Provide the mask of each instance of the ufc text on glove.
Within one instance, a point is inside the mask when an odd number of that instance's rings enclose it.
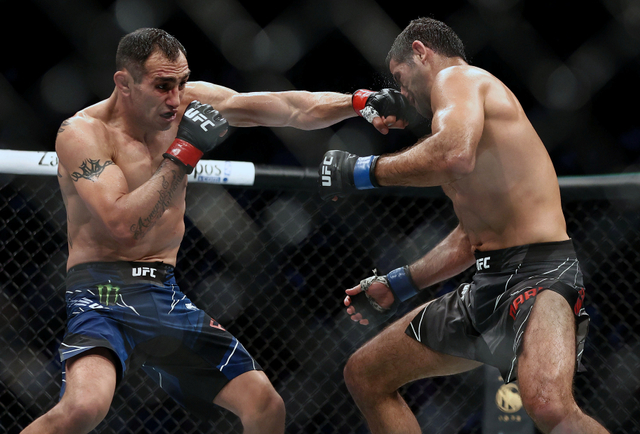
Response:
[[[228,123],[226,119],[222,117],[220,113],[209,105],[201,103],[198,101],[193,101],[188,106],[179,125],[176,138],[163,157],[171,160],[185,167],[188,174],[191,174],[197,163],[204,154],[214,148],[223,141],[223,137],[226,133],[228,129]]]
[[[319,186],[321,198],[326,200],[336,196],[341,197],[356,190],[361,190],[375,188],[380,186],[375,178],[374,171],[379,156],[375,156],[359,157],[354,154],[339,150],[332,150],[325,153],[324,157],[318,171],[319,175]]]

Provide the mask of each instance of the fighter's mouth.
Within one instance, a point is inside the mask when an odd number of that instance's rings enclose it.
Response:
[[[176,112],[166,112],[162,114],[161,113],[161,117],[165,118],[163,119],[171,120],[176,117]]]

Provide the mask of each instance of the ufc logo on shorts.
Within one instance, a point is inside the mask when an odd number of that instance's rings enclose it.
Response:
[[[476,260],[476,266],[478,271],[490,268],[489,262],[490,258],[491,257],[485,257]]]
[[[207,126],[210,125],[215,126],[215,124],[208,119],[201,113],[195,108],[191,108],[185,112],[184,116],[196,122],[201,122],[200,126],[204,131],[208,131]]]
[[[155,268],[145,267],[138,267],[132,269],[132,276],[135,277],[146,277],[144,276],[156,277],[156,273],[155,275],[156,270]]]
[[[332,163],[333,161],[333,157],[325,157],[322,164],[323,164],[321,172],[322,186],[331,186],[331,171],[329,167]]]

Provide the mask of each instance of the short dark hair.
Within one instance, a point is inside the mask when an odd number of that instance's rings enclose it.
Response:
[[[411,21],[409,25],[397,36],[387,56],[386,61],[387,67],[392,60],[402,63],[410,61],[413,52],[412,47],[413,42],[417,40],[421,42],[426,46],[436,52],[447,57],[460,57],[467,63],[464,45],[458,36],[449,26],[442,22],[431,18],[418,18]]]
[[[127,69],[133,76],[136,82],[140,82],[145,72],[145,62],[156,50],[160,51],[170,61],[175,62],[179,57],[182,52],[186,58],[186,50],[180,42],[173,36],[163,30],[154,28],[141,28],[122,37],[119,43],[116,54],[116,66],[117,70]]]

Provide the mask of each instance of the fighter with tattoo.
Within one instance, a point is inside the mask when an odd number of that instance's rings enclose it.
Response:
[[[232,334],[192,303],[180,290],[173,276],[177,253],[185,230],[184,218],[187,177],[201,157],[220,143],[229,126],[286,126],[309,130],[323,128],[356,115],[351,95],[305,91],[242,93],[211,83],[189,81],[190,72],[184,48],[176,38],[159,29],[141,29],[123,37],[116,53],[115,89],[109,98],[81,111],[61,125],[56,142],[59,166],[58,178],[68,216],[67,330],[60,348],[64,377],[60,403],[27,427],[24,433],[86,433],[95,428],[108,412],[118,383],[128,371],[140,367],[183,406],[209,419],[215,404],[239,415],[246,433],[284,433],[285,408],[282,400],[258,364]],[[385,133],[389,126],[403,127],[403,120],[372,118],[375,127]]]

